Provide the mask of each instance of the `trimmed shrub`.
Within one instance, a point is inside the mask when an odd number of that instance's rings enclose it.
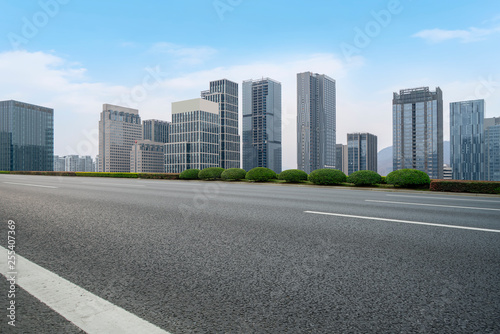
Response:
[[[342,171],[335,169],[318,169],[313,171],[309,175],[308,180],[315,184],[320,185],[331,185],[340,184],[346,182],[346,175]]]
[[[272,179],[276,179],[277,175],[274,171],[268,168],[262,167],[256,167],[247,172],[245,178],[249,180],[260,182],[266,182]]]
[[[199,179],[198,174],[199,176],[200,170],[198,169],[187,169],[180,173],[179,178],[182,179],[188,180]]]
[[[221,177],[222,180],[240,180],[245,178],[247,172],[243,169],[239,168],[230,168],[222,172]]]
[[[430,191],[437,191],[460,192],[478,193],[493,194],[500,194],[500,182],[490,181],[478,181],[456,180],[432,180],[430,186]]]
[[[382,177],[377,173],[373,171],[369,170],[360,170],[353,173],[347,177],[347,181],[348,183],[352,183],[357,186],[371,186],[376,184],[380,184]]]
[[[145,179],[179,179],[179,174],[171,173],[138,173],[138,178]]]
[[[216,180],[221,178],[221,174],[223,173],[225,169],[220,167],[211,167],[203,169],[199,172],[198,177],[203,180]]]
[[[381,176],[381,180],[379,184],[387,184],[386,181],[386,176]]]
[[[386,184],[391,184],[397,187],[410,188],[415,188],[428,186],[430,183],[430,179],[428,175],[424,172],[419,170],[411,169],[402,169],[391,172],[387,175],[386,180]]]
[[[11,171],[10,174],[32,175],[37,175],[56,176],[76,176],[76,173],[74,172],[68,172],[48,171]]]
[[[10,171],[0,171],[0,174],[10,174]]]
[[[301,170],[297,169],[289,169],[291,170],[286,170],[281,172],[278,176],[279,181],[280,180],[285,180],[286,182],[293,183],[298,183],[302,181],[307,181],[308,176],[307,173]]]

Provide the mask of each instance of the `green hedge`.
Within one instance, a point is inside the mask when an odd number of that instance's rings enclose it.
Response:
[[[11,171],[10,174],[14,174],[31,175],[37,175],[56,176],[76,176],[76,173],[74,172],[67,172],[49,171]]]
[[[279,181],[280,180],[285,180],[286,182],[293,183],[298,183],[302,181],[307,181],[308,176],[307,173],[301,170],[297,169],[289,169],[291,170],[286,170],[281,172],[278,176]]]
[[[243,169],[239,168],[230,168],[222,172],[221,177],[222,180],[234,180],[232,181],[240,180],[245,178],[247,172]]]
[[[260,167],[256,167],[247,172],[245,178],[252,181],[261,182],[265,182],[274,179],[278,178],[277,177],[276,173],[272,170],[268,168]]]
[[[10,171],[0,171],[0,174],[10,174]]]
[[[348,183],[352,183],[357,186],[370,186],[381,183],[382,178],[379,174],[374,171],[368,170],[361,170],[353,173],[347,177],[347,181]]]
[[[347,177],[342,171],[335,169],[318,169],[313,171],[309,175],[308,180],[315,184],[320,185],[333,185],[340,184],[346,182]]]
[[[427,187],[430,183],[430,179],[428,175],[424,172],[419,170],[411,169],[400,169],[402,170],[397,170],[390,173],[386,176],[386,183],[391,184],[397,187],[410,188]]]
[[[220,167],[211,167],[203,169],[199,172],[198,177],[203,180],[216,180],[221,178],[221,174],[223,173],[225,169]]]
[[[145,179],[171,179],[169,180],[175,179],[179,179],[179,174],[173,173],[138,173],[138,178]]]
[[[109,172],[75,172],[75,176],[86,177],[101,177],[122,178],[138,178],[138,174],[136,173],[129,173]]]
[[[500,182],[490,181],[478,181],[456,180],[432,180],[430,186],[431,191],[461,192],[475,193],[496,194],[500,194]]]
[[[198,175],[199,175],[200,170],[198,169],[187,169],[180,173],[179,178],[182,179],[188,180],[199,179]]]

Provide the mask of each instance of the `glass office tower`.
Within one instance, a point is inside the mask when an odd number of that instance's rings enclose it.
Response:
[[[149,140],[155,142],[163,143],[167,143],[168,141],[170,125],[170,122],[166,121],[156,120],[144,120],[142,124],[143,128],[143,140]]]
[[[165,146],[165,169],[167,173],[180,173],[187,169],[203,169],[211,167],[219,167],[219,104],[200,98],[172,103],[172,116],[171,131],[169,141]]]
[[[7,171],[53,171],[54,151],[54,110],[49,108],[12,100],[0,101],[0,170]]]
[[[240,145],[239,126],[238,121],[239,117],[238,110],[238,84],[226,79],[211,81],[209,90],[200,92],[202,98],[219,104],[220,132],[219,142],[220,152],[220,167],[227,169],[230,168],[240,168]]]
[[[435,92],[431,92],[428,87],[420,87],[422,88],[405,89],[393,94],[393,170],[406,169],[416,169],[425,172],[433,179],[443,179],[443,101],[441,88],[437,87]]]
[[[359,170],[369,170],[377,172],[377,136],[369,133],[353,133],[351,134],[347,134],[348,158],[348,169],[347,176]]]
[[[485,163],[486,179],[490,181],[500,181],[500,117],[496,117],[492,118],[484,118],[485,138]]]
[[[314,170],[324,168],[335,168],[336,142],[336,85],[335,80],[323,74],[314,74],[310,72],[306,72],[297,74],[297,167],[309,174]],[[342,168],[337,166],[338,169]]]
[[[243,169],[248,170],[257,167],[264,167],[269,168],[277,173],[281,173],[282,165],[281,124],[281,84],[278,82],[269,78],[264,78],[260,80],[248,80],[243,82]]]
[[[450,103],[450,160],[452,171],[452,178],[456,180],[485,180],[485,168],[484,159],[485,155],[484,148],[484,100],[474,100],[472,101],[466,101]]]

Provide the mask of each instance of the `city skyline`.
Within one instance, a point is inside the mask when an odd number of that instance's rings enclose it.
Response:
[[[270,77],[282,82],[283,100],[283,169],[294,168],[296,164],[296,74],[307,71],[326,74],[337,80],[337,143],[345,143],[346,134],[352,132],[369,132],[378,136],[380,150],[391,145],[391,94],[403,87],[438,86],[443,90],[444,116],[444,140],[449,140],[449,102],[484,98],[488,108],[484,117],[494,117],[500,115],[500,70],[497,64],[500,36],[500,3],[486,0],[481,7],[465,1],[456,2],[444,1],[437,4],[429,2],[389,1],[365,2],[360,10],[359,4],[328,4],[317,2],[235,2],[225,10],[216,9],[212,2],[200,2],[194,6],[178,2],[171,4],[157,4],[158,10],[153,12],[133,1],[121,6],[99,3],[99,11],[95,11],[96,4],[91,1],[84,3],[62,1],[49,12],[37,3],[28,4],[7,2],[4,8],[9,15],[0,24],[0,28],[6,32],[0,42],[0,100],[13,99],[55,108],[55,154],[63,156],[74,154],[96,156],[98,149],[97,123],[101,104],[110,103],[141,110],[142,119],[171,119],[170,103],[196,97],[210,81],[225,78],[240,83],[247,78]],[[241,22],[266,22],[274,12],[273,25],[281,27],[272,34],[262,34],[264,26],[248,32],[238,28]],[[83,18],[89,26],[106,18],[109,28],[105,31],[78,28],[71,23]],[[173,35],[168,32],[184,24],[188,11],[190,28]],[[222,36],[217,34],[193,34],[197,30],[222,31]],[[148,18],[126,26],[118,23],[123,21],[132,22],[141,15]],[[48,19],[42,23],[32,19],[45,15]],[[433,10],[429,12],[427,4],[432,4]],[[36,28],[29,32],[29,23]],[[298,19],[305,24],[296,25]],[[107,52],[94,52],[103,48]]]

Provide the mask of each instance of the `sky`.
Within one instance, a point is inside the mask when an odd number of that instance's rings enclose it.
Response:
[[[243,80],[269,77],[282,83],[283,169],[296,168],[296,74],[308,71],[327,75],[336,80],[337,108],[337,143],[346,144],[347,133],[368,132],[378,136],[378,150],[392,145],[392,94],[402,89],[421,87],[442,88],[444,101],[444,140],[449,139],[449,102],[485,99],[485,117],[500,117],[500,4],[499,0],[470,1],[386,0],[382,1],[304,0],[250,0],[116,1],[42,0],[38,1],[0,0],[0,100],[16,100],[54,108],[55,145],[54,154],[59,155],[75,154],[96,156],[98,152],[98,123],[103,104],[108,103],[138,109],[142,119],[171,120],[171,102],[200,97],[200,91],[208,89],[210,81],[225,78],[240,83],[240,124],[241,120],[241,84]]]

